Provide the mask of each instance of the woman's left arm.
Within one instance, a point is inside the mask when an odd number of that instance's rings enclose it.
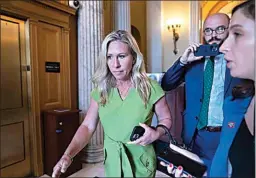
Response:
[[[140,123],[140,127],[141,125],[145,130],[145,132],[143,136],[136,140],[132,142],[127,142],[130,144],[144,145],[143,146],[150,144],[161,137],[163,134],[164,136],[165,131],[163,128],[159,127],[156,129],[154,129],[143,123]],[[169,130],[171,126],[171,116],[169,108],[166,101],[166,99],[164,96],[158,100],[155,104],[155,112],[157,116],[158,120],[158,124],[159,124],[166,126]]]
[[[155,103],[155,112],[157,116],[158,120],[158,125],[163,125],[167,127],[169,129],[171,128],[172,122],[170,110],[167,103],[165,96],[164,96]],[[165,132],[163,128],[159,127],[158,127],[156,131],[158,132],[159,137],[157,139],[162,136]]]

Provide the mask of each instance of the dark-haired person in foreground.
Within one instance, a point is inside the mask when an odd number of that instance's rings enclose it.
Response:
[[[243,177],[250,178],[255,178],[255,141],[254,124],[255,120],[254,109],[254,104],[255,100],[254,97],[255,91],[254,87],[255,75],[255,54],[254,56],[255,48],[255,7],[255,1],[253,0],[242,2],[232,10],[232,16],[229,28],[229,35],[221,47],[221,52],[223,52],[227,61],[227,66],[230,70],[231,76],[243,79],[245,79],[244,83],[233,88],[233,98],[228,103],[227,107],[230,108],[234,105],[239,105],[243,106],[244,110],[233,110],[228,114],[224,120],[225,127],[222,128],[226,130],[224,137],[228,137],[234,142],[221,140],[219,147],[230,147],[228,154],[232,167],[232,178],[239,178]],[[211,175],[215,177],[225,177],[226,167],[217,166],[219,167],[212,167]],[[221,165],[225,165],[225,160],[217,159],[212,160]],[[252,97],[249,107],[243,104],[245,100],[249,101]],[[246,114],[242,113],[245,110]]]

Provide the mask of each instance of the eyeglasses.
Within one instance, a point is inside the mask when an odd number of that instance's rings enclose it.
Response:
[[[228,27],[222,26],[217,27],[215,30],[214,30],[210,28],[206,28],[204,31],[204,34],[207,36],[212,35],[213,31],[217,32],[216,33],[216,34],[220,34],[224,33],[227,28]]]

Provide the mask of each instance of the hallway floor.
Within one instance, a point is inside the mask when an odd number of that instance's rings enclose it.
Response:
[[[82,169],[79,171],[69,176],[70,177],[94,177],[96,176],[100,178],[104,177],[104,167],[103,163],[98,163],[96,164],[83,164],[83,169]],[[156,177],[170,177],[158,171],[156,173]],[[45,176],[41,176],[44,177],[48,177],[47,175],[43,175]]]
[[[69,177],[96,177],[94,176],[100,177],[104,177],[104,167],[103,163],[98,163],[96,164],[83,164],[83,169],[82,169],[74,174]],[[156,177],[170,177],[158,171],[156,173]]]

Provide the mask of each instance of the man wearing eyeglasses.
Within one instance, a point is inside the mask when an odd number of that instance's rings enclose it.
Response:
[[[232,95],[232,88],[241,82],[241,80],[230,77],[230,72],[226,65],[223,54],[219,54],[213,57],[203,56],[195,56],[194,53],[201,44],[195,43],[189,46],[173,65],[168,70],[163,77],[161,85],[164,90],[167,91],[174,89],[184,82],[185,82],[186,103],[186,108],[183,114],[184,119],[183,122],[183,128],[182,137],[185,144],[192,149],[192,152],[198,155],[203,160],[207,167],[207,174],[209,175],[212,159],[217,156],[223,156],[221,155],[214,155],[218,146],[222,129],[222,125],[225,113],[224,106],[225,97]],[[228,15],[221,13],[217,13],[207,17],[203,25],[203,36],[205,44],[216,44],[221,45],[228,35],[229,18]]]

